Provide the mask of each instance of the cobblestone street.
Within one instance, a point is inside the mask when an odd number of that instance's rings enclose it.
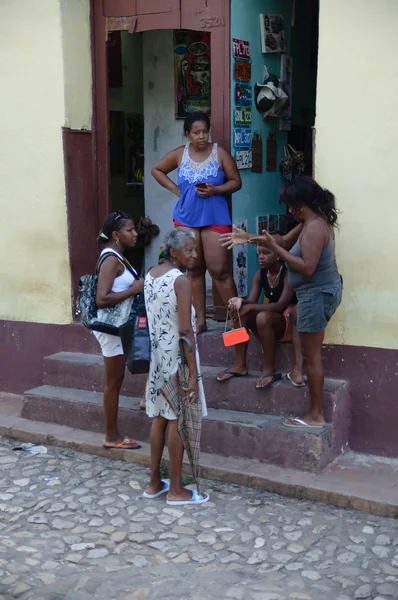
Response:
[[[37,455],[11,450],[19,444],[12,440],[0,439],[0,600],[19,598],[26,600],[85,600],[97,598],[107,600],[181,599],[186,600],[232,599],[239,600],[318,600],[383,599],[398,598],[398,521],[285,498],[246,488],[207,481],[202,485],[211,495],[211,502],[200,507],[167,507],[164,496],[154,501],[144,500],[141,495],[148,478],[147,470],[131,464],[50,447],[47,454]]]

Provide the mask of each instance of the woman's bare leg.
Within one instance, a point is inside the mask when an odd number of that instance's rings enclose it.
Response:
[[[298,384],[302,384],[304,382],[303,375],[303,358],[301,342],[300,335],[297,329],[297,309],[295,306],[290,315],[292,342],[293,349],[295,362],[294,367],[290,374],[293,381]]]
[[[206,270],[206,266],[203,251],[201,237],[201,230],[193,228],[186,228],[191,230],[195,234],[196,240],[196,250],[197,256],[195,269],[189,271],[188,275],[191,281],[193,296],[193,304],[195,309],[197,321],[197,333],[200,333],[206,330],[206,282],[205,278]]]
[[[170,459],[170,490],[168,494],[168,500],[190,500],[192,496],[192,492],[183,487],[182,482],[182,465],[184,449],[183,443],[178,432],[178,420],[169,421],[168,442],[168,447]]]
[[[152,495],[157,493],[163,489],[160,473],[160,466],[165,443],[166,430],[168,422],[165,418],[159,416],[153,418],[151,427],[150,436],[151,466],[151,475],[150,482],[146,490],[148,494]]]
[[[219,243],[220,234],[205,228],[201,232],[202,245],[205,263],[210,274],[217,288],[225,307],[227,308],[229,299],[237,296],[237,291],[232,274],[231,257],[229,251]],[[247,353],[247,344],[240,344],[235,347],[235,362],[231,370],[236,373],[243,374],[247,373],[246,355]],[[239,327],[238,320],[234,321],[234,327]]]
[[[119,396],[125,373],[125,359],[124,354],[112,357],[104,357],[105,375],[105,384],[103,401],[104,403],[105,427],[106,432],[105,437],[105,442],[110,444],[122,442],[123,438],[118,429],[118,418]]]
[[[257,334],[261,343],[263,352],[263,361],[262,378],[257,383],[257,387],[264,387],[271,381],[272,377],[263,378],[264,375],[271,373],[275,373],[275,353],[277,341],[283,337],[286,328],[286,324],[284,316],[278,313],[264,311],[259,313],[256,318]]]
[[[300,337],[302,344],[303,351],[306,364],[308,384],[311,402],[311,412],[303,417],[300,418],[307,423],[313,425],[321,425],[325,423],[323,412],[323,403],[322,399],[324,380],[324,372],[322,360],[322,345],[324,337],[324,331],[313,333],[307,333],[300,332]]]

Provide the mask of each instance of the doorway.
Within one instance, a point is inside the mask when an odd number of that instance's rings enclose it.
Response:
[[[113,31],[108,34],[107,48],[109,132],[109,194],[111,211],[122,210],[131,215],[138,231],[145,218],[145,199],[144,156],[144,101],[143,78],[143,33],[131,35],[126,31]],[[135,248],[129,252],[129,259],[139,272],[143,268],[144,250],[149,237],[142,233],[139,237]]]
[[[313,175],[314,151],[313,137],[316,115],[316,102],[318,55],[319,23],[319,0],[307,0],[304,2],[296,1],[293,24],[291,31],[291,54],[293,58],[292,81],[292,122],[291,129],[288,135],[288,143],[294,148],[304,153],[305,168],[304,175]]]

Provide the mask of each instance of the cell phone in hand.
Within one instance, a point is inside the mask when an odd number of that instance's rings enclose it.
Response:
[[[195,187],[199,189],[205,189],[207,188],[207,184],[205,183],[199,183],[198,185],[197,183]]]

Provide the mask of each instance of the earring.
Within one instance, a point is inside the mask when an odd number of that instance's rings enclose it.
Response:
[[[116,245],[119,245],[120,242],[118,238],[116,241]]]

